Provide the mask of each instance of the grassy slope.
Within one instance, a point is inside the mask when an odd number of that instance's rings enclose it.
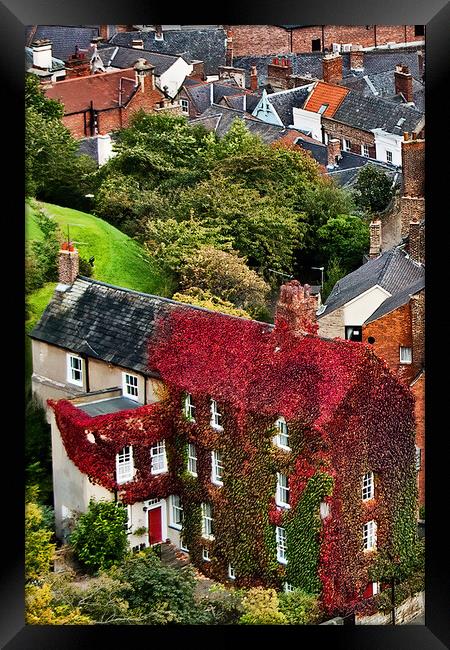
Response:
[[[41,203],[46,212],[57,220],[63,234],[67,235],[67,226],[70,230],[70,238],[76,245],[81,257],[88,259],[93,255],[95,259],[92,277],[101,281],[147,293],[165,296],[170,296],[174,288],[173,283],[157,266],[156,262],[146,257],[141,246],[105,221],[82,212],[49,204]],[[49,283],[32,294],[29,299],[29,319],[25,325],[28,332],[40,317],[54,290],[56,283]],[[26,206],[26,237],[28,242],[41,238],[42,234],[33,217],[33,209]]]

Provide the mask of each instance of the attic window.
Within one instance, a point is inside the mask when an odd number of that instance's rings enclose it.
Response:
[[[75,384],[79,386],[83,386],[83,381],[82,358],[76,355],[68,354],[67,357],[67,381],[70,383]]]
[[[318,39],[312,39],[311,50],[312,52],[321,50],[321,40],[320,38]]]
[[[321,115],[324,113],[329,106],[329,104],[322,104],[317,112]]]

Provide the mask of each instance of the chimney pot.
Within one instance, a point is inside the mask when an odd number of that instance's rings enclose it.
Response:
[[[375,220],[370,223],[370,246],[369,257],[372,259],[377,257],[380,255],[382,243],[381,236],[381,220]]]

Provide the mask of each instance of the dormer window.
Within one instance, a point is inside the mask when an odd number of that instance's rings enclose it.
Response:
[[[211,399],[211,407],[210,405],[211,413],[211,426],[217,429],[222,430],[222,414],[219,412],[218,407],[217,401],[213,399]]]
[[[138,381],[138,376],[127,373],[122,373],[123,390],[123,394],[133,400],[137,401],[139,400]]]
[[[67,380],[68,382],[79,386],[83,386],[83,361],[81,357],[77,355],[71,354],[67,354]]]
[[[275,424],[277,431],[277,433],[273,440],[274,444],[281,448],[286,450],[290,450],[289,441],[289,436],[288,427],[285,419],[281,415],[277,420]]]
[[[184,412],[185,416],[189,421],[194,422],[195,422],[195,414],[196,408],[193,402],[191,393],[190,395],[188,392],[185,396],[184,401]]]

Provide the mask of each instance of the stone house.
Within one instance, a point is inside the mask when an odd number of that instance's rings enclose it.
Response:
[[[371,582],[368,572],[379,551],[387,549],[395,536],[397,518],[414,531],[415,500],[408,499],[399,510],[396,500],[407,486],[414,460],[412,398],[408,389],[367,346],[344,340],[327,340],[316,335],[316,299],[295,280],[282,286],[274,325],[225,315],[77,276],[78,252],[67,250],[60,253],[60,283],[39,322],[31,333],[33,356],[32,390],[43,402],[50,398],[48,414],[52,430],[54,498],[57,535],[64,538],[72,511],[86,511],[90,497],[115,500],[127,508],[130,543],[133,549],[169,541],[187,554],[203,574],[242,586],[256,584],[321,591],[327,611],[342,611],[377,592],[380,584]]]

